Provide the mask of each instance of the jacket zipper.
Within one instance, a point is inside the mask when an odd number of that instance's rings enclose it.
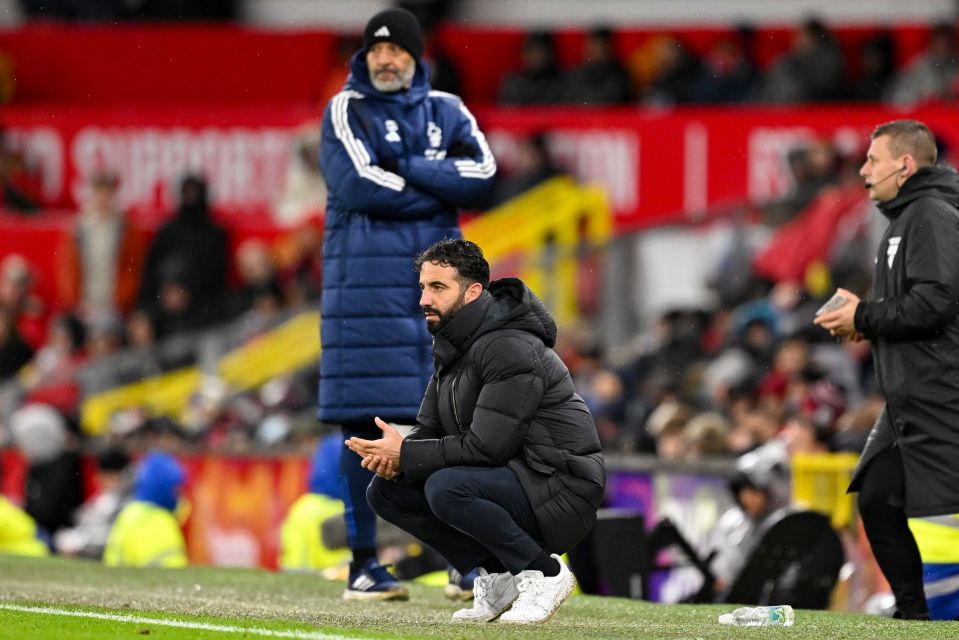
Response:
[[[458,428],[461,426],[458,414],[458,411],[456,401],[456,384],[459,378],[455,376],[451,384],[451,399],[454,418]]]

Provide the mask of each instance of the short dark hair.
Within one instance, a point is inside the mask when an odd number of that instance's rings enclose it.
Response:
[[[889,148],[893,156],[897,157],[906,154],[911,154],[919,167],[935,165],[937,158],[937,150],[934,136],[926,125],[919,121],[905,119],[888,122],[877,127],[871,135],[872,141],[884,135],[889,137]]]
[[[414,265],[417,272],[421,271],[423,263],[437,263],[445,267],[454,267],[458,273],[458,278],[465,287],[474,282],[480,283],[484,290],[488,288],[490,277],[490,269],[481,249],[477,244],[467,240],[453,240],[447,239],[435,243],[417,256]]]

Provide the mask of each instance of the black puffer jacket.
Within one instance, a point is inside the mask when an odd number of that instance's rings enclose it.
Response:
[[[869,437],[849,490],[858,490],[861,470],[877,453],[894,444],[900,448],[905,472],[905,514],[915,517],[959,513],[959,209],[959,174],[943,166],[921,169],[906,181],[897,197],[879,208],[891,220],[878,249],[871,301],[861,303],[856,310],[855,325],[872,343],[880,387],[887,404]]]
[[[515,471],[532,505],[544,541],[553,553],[566,552],[591,529],[604,493],[606,473],[595,423],[583,400],[574,391],[568,370],[553,350],[557,326],[536,296],[518,279],[495,280],[479,298],[466,306],[434,336],[434,373],[421,407],[416,428],[403,442],[400,460],[407,481],[424,482],[433,471],[452,466],[508,466]]]

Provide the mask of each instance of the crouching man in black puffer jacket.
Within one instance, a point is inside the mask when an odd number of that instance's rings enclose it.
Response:
[[[473,607],[454,612],[454,621],[536,623],[548,621],[573,589],[576,579],[558,556],[574,546],[591,529],[604,493],[606,473],[595,423],[583,400],[575,393],[568,370],[554,351],[556,325],[538,298],[520,280],[510,278],[489,282],[489,266],[477,244],[461,240],[445,240],[432,245],[415,260],[422,292],[420,303],[433,338],[434,371],[412,433],[404,440],[394,428],[377,418],[385,437],[374,441],[351,437],[345,444],[363,458],[363,466],[377,473],[366,494],[373,511],[436,549],[462,574],[479,567]]]

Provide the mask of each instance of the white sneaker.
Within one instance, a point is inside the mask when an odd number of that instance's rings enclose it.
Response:
[[[519,594],[511,609],[500,617],[499,621],[504,623],[527,624],[544,623],[550,619],[573,590],[576,584],[575,577],[558,555],[550,555],[559,563],[560,571],[555,577],[545,577],[542,572],[534,570],[523,571],[517,576],[518,582],[517,587]]]
[[[519,595],[514,576],[507,572],[490,574],[481,568],[478,576],[474,579],[473,590],[474,598],[472,608],[464,608],[456,611],[451,618],[455,621],[464,622],[486,622],[494,620],[506,611]]]

